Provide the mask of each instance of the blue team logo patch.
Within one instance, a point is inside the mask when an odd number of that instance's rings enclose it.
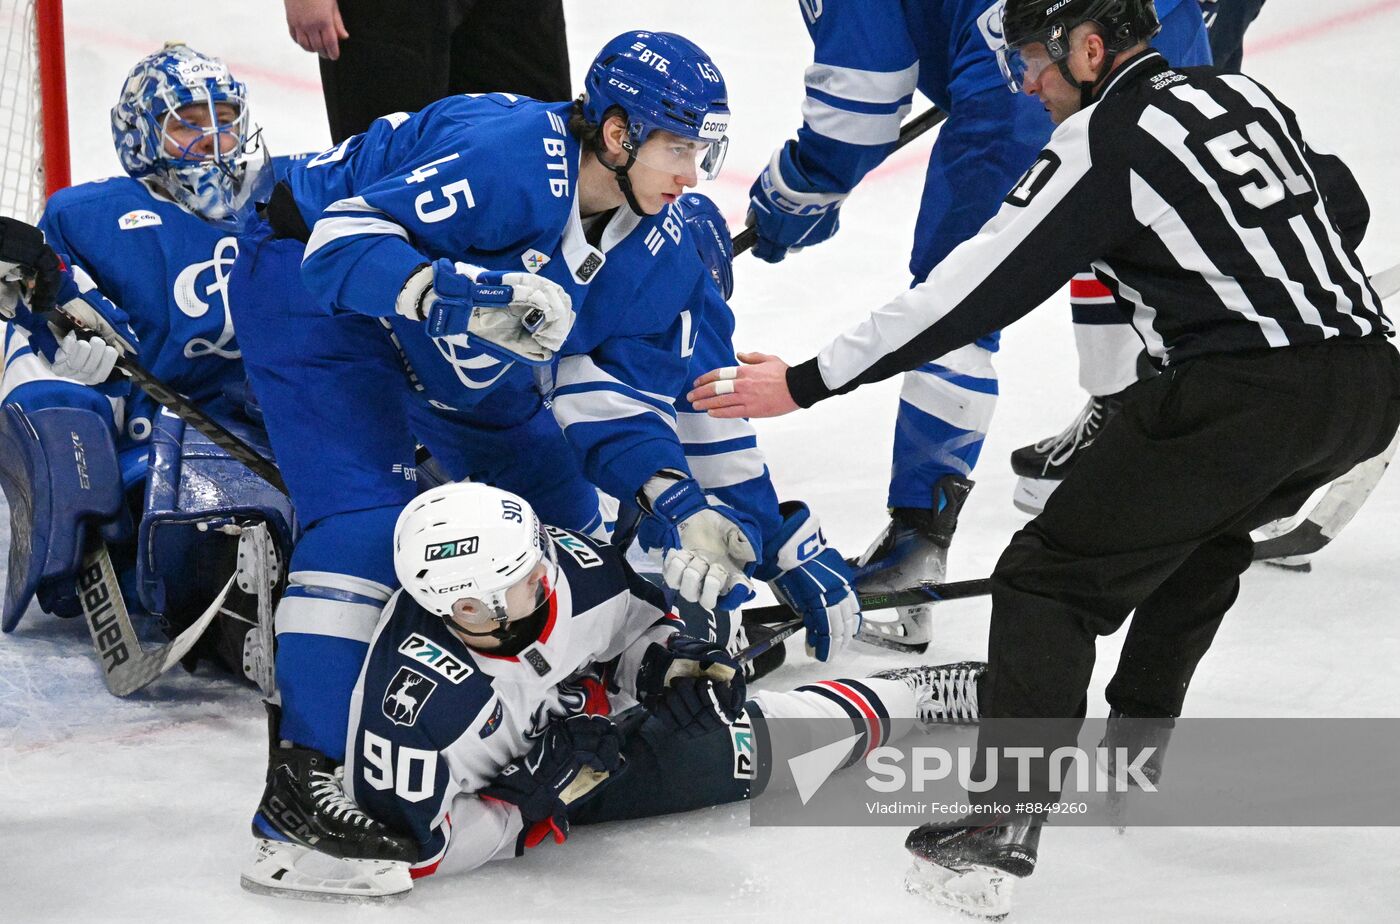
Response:
[[[162,224],[162,220],[160,216],[148,210],[135,210],[122,215],[118,220],[119,230],[125,231],[148,227],[158,226]]]
[[[485,739],[495,732],[500,725],[503,717],[503,706],[500,700],[497,700],[496,705],[490,716],[482,726],[479,731],[479,738]]]
[[[458,684],[474,673],[473,668],[445,650],[439,645],[414,632],[396,649],[401,653],[436,672],[453,684]]]
[[[409,667],[402,667],[395,675],[382,702],[382,710],[385,717],[395,724],[407,727],[414,725],[427,699],[437,688],[437,683]]]

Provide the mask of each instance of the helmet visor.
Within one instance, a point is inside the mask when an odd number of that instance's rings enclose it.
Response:
[[[1001,46],[997,51],[997,57],[1000,68],[1008,87],[1013,94],[1020,94],[1027,83],[1038,80],[1045,69],[1056,62],[1048,50],[1046,44],[1038,41],[1031,41],[1017,47]]]
[[[727,152],[728,140],[727,135],[722,135],[716,140],[707,140],[684,137],[664,130],[657,130],[652,132],[645,142],[635,150],[636,160],[649,168],[671,175],[687,177],[692,176],[713,180],[718,176]]]

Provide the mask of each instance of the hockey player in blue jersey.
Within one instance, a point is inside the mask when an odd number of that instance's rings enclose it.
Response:
[[[633,31],[611,41],[590,67],[580,101],[545,103],[503,94],[449,97],[415,114],[395,114],[289,172],[244,235],[230,285],[245,361],[304,532],[294,551],[287,591],[276,613],[281,717],[274,715],[272,771],[254,832],[261,841],[296,840],[306,821],[323,847],[358,856],[392,856],[393,838],[317,804],[343,753],[346,710],[376,616],[396,584],[389,548],[394,517],[414,495],[414,443],[422,443],[449,479],[470,477],[516,490],[561,524],[591,531],[601,527],[597,490],[636,501],[667,533],[664,579],[690,601],[732,608],[747,597],[760,543],[750,519],[705,493],[690,471],[677,434],[672,396],[684,391],[696,320],[705,305],[707,280],[674,200],[721,164],[729,112],[723,78],[705,53],[679,35]]]
[[[706,491],[753,520],[764,553],[753,574],[806,619],[807,651],[822,662],[834,659],[860,628],[862,620],[859,603],[851,588],[852,574],[839,552],[827,544],[818,517],[800,500],[780,503],[753,426],[744,419],[719,420],[692,409],[683,391],[675,396],[677,431],[691,472]],[[732,341],[736,318],[727,301],[733,296],[732,241],[721,213],[707,196],[687,192],[678,201],[691,238],[711,277],[704,311],[696,316],[689,360],[690,376],[736,362]],[[732,615],[720,609],[707,614],[708,636],[721,642],[749,643],[760,637],[761,629],[750,627],[745,635]],[[667,547],[666,525],[653,518],[643,518],[635,531],[641,548],[659,553]],[[760,665],[768,671],[780,663],[784,650],[780,646]],[[627,536],[615,536],[614,541],[626,544]],[[683,600],[680,604],[688,619],[691,615]]]
[[[120,376],[108,382],[119,350],[132,353],[157,377],[246,437],[255,438],[256,431],[242,415],[242,367],[227,302],[227,279],[237,250],[236,235],[226,223],[265,157],[251,125],[245,88],[221,62],[174,42],[135,64],[112,111],[113,141],[127,175],[60,190],[50,198],[38,223],[48,246],[67,260],[57,301],[68,314],[109,339],[56,333],[28,310],[4,329],[3,404],[4,482],[11,509],[12,552],[2,628],[11,631],[36,593],[45,611],[74,616],[82,609],[76,582],[85,558],[114,556],[128,600],[180,630],[208,605],[230,574],[237,540],[227,533],[264,519],[285,544],[292,526],[290,510],[276,492],[191,432]],[[240,671],[246,663],[242,629],[222,637],[235,623],[221,620],[209,643],[231,645],[220,660]],[[68,478],[74,444],[82,447],[87,468],[83,479]],[[192,492],[182,479],[202,479],[202,490]],[[141,491],[150,465],[160,474]],[[229,531],[198,530],[213,523]]]
[[[564,843],[572,825],[660,815],[749,798],[766,784],[759,756],[776,751],[764,721],[801,718],[848,741],[855,732],[850,761],[920,723],[976,722],[979,663],[897,669],[862,680],[821,681],[786,693],[760,692],[747,699],[739,667],[720,645],[697,638],[667,609],[661,592],[630,569],[618,547],[542,523],[524,499],[485,485],[453,484],[428,491],[405,508],[394,531],[394,562],[403,587],[386,606],[355,689],[347,742],[346,785],[359,805],[413,842],[407,862],[340,861],[303,845],[266,841],[242,880],[249,889],[316,898],[376,898],[408,890],[417,878],[470,871],[491,860],[513,857],[549,839]]]
[[[1000,0],[829,0],[821,4],[800,4],[815,47],[815,63],[806,72],[807,93],[798,137],[779,148],[750,191],[750,221],[758,227],[755,256],[776,263],[792,250],[819,243],[836,232],[841,204],[851,189],[890,153],[916,89],[949,114],[932,149],[909,267],[916,285],[958,244],[971,237],[988,220],[1049,138],[1052,122],[1035,100],[1007,95],[994,51],[1000,43]],[[994,335],[906,374],[897,418],[889,502],[891,522],[861,559],[857,574],[862,590],[886,590],[923,580],[943,580],[946,553],[995,404],[998,385],[990,359],[998,344]],[[1083,369],[1118,377],[1126,364],[1129,385],[1140,344],[1132,329],[1098,304],[1075,307]],[[1190,0],[1157,0],[1164,28],[1155,43],[1181,65],[1210,62],[1199,8]],[[928,642],[927,606],[901,611],[904,643],[917,646]],[[1096,382],[1090,394],[1107,394]]]

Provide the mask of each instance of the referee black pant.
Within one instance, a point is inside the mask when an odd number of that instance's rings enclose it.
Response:
[[[994,569],[989,664],[982,706],[983,717],[1084,717],[1097,637],[1113,633],[1134,613],[1117,673],[1106,691],[1110,706],[1131,717],[1180,716],[1187,685],[1239,590],[1239,576],[1252,562],[1251,529],[1296,512],[1313,491],[1385,449],[1400,424],[1400,353],[1379,337],[1201,357],[1132,387],[1121,410],[1050,498],[1043,512],[1015,535]]]
[[[547,101],[561,101],[571,98],[569,65],[562,0],[523,3],[516,0],[339,0],[339,8],[350,38],[342,42],[339,60],[320,60],[321,78],[333,143],[366,130],[374,119],[393,112],[413,112],[451,94],[503,91]]]

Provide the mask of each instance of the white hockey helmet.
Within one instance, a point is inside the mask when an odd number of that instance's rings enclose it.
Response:
[[[468,598],[483,601],[503,627],[509,618],[505,591],[527,578],[542,561],[547,566],[547,585],[550,591],[556,586],[556,564],[552,544],[535,512],[525,500],[509,492],[482,484],[452,483],[428,490],[409,503],[398,517],[394,535],[394,565],[399,582],[421,606],[439,616],[450,620],[455,602]]]

